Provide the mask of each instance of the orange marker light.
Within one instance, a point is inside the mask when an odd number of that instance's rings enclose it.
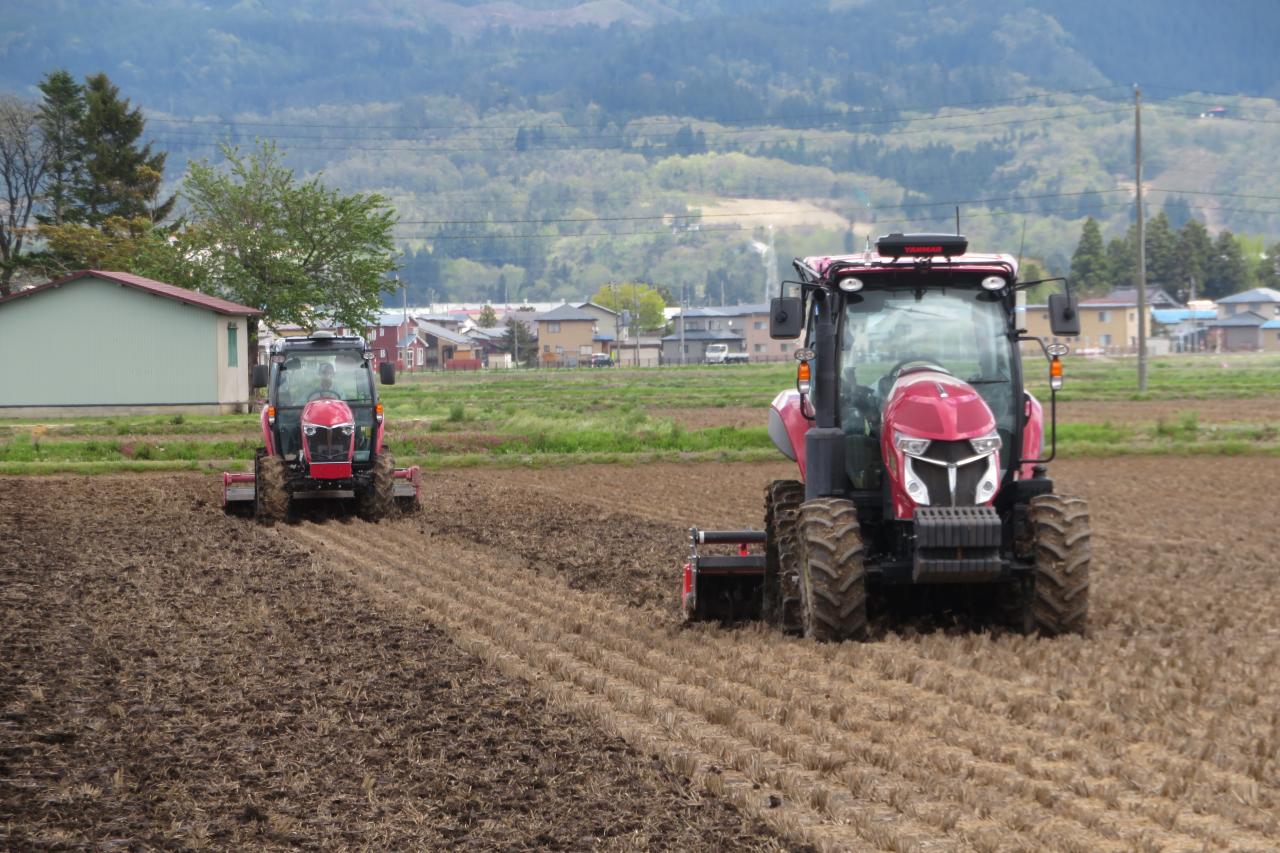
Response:
[[[810,390],[810,380],[811,376],[810,367],[807,361],[803,361],[798,364],[797,373],[797,390],[802,394],[808,394]]]
[[[1063,382],[1063,368],[1061,360],[1058,356],[1054,356],[1051,361],[1050,366],[1050,388],[1055,391],[1061,389]]]

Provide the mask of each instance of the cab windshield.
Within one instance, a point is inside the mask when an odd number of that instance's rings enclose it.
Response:
[[[352,405],[372,405],[373,396],[370,374],[357,354],[313,353],[291,354],[281,366],[277,391],[277,406],[283,408],[305,405],[312,400],[328,398],[342,400]]]
[[[1003,468],[1009,464],[1016,413],[1011,365],[1012,351],[1005,312],[999,296],[976,287],[930,286],[869,290],[847,296],[841,332],[841,422],[848,438],[848,472],[856,488],[878,488],[883,467],[879,449],[880,417],[895,380],[906,366],[921,363],[935,366],[972,385],[992,410],[1003,445],[1001,452]]]
[[[318,352],[290,353],[278,369],[275,403],[278,410],[276,429],[281,452],[287,460],[296,459],[301,449],[300,432],[302,409],[310,401],[321,399],[335,399],[345,401],[351,408],[355,423],[355,462],[368,462],[374,433],[373,390],[371,373],[356,352]]]

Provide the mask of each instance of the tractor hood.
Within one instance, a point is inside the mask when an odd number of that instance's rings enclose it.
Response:
[[[942,370],[919,370],[904,374],[895,382],[885,405],[883,419],[886,435],[892,436],[894,428],[915,437],[933,440],[954,440],[975,438],[989,434],[996,429],[996,421],[989,407],[972,386]]]
[[[303,409],[301,423],[303,438],[303,457],[307,464],[310,476],[317,479],[342,479],[352,476],[355,444],[355,427],[353,414],[348,404],[341,400],[325,398],[311,401]]]
[[[314,400],[306,404],[302,413],[302,424],[326,427],[333,427],[346,424],[353,424],[354,420],[352,412],[347,403],[341,400],[325,398]]]
[[[883,414],[881,449],[886,468],[895,518],[911,519],[918,506],[978,506],[990,504],[999,489],[1000,476],[999,453],[1000,441],[992,411],[972,386],[937,367],[910,368],[898,378],[890,392]]]

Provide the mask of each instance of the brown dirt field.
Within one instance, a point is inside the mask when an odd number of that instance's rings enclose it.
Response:
[[[453,471],[428,477],[423,514],[380,525],[336,521],[261,528],[209,514],[213,484],[190,477],[8,482],[0,504],[6,526],[19,532],[0,565],[32,553],[35,567],[0,589],[22,628],[5,659],[3,742],[19,749],[0,754],[0,826],[64,844],[115,838],[187,845],[430,846],[456,843],[437,833],[452,764],[415,763],[393,748],[403,737],[377,738],[391,721],[427,720],[416,733],[459,720],[465,777],[492,781],[474,792],[461,841],[476,846],[543,846],[509,804],[534,795],[535,826],[562,846],[599,846],[568,814],[547,814],[547,800],[605,784],[595,802],[613,804],[641,827],[639,836],[608,836],[612,846],[732,847],[794,842],[826,850],[1280,850],[1280,536],[1270,495],[1280,492],[1280,467],[1245,458],[1125,458],[1063,462],[1052,467],[1063,488],[1090,498],[1094,528],[1093,611],[1089,636],[1046,641],[999,633],[903,626],[870,643],[824,646],[752,628],[680,627],[674,598],[688,525],[760,525],[762,488],[771,478],[792,476],[789,463],[666,465]],[[484,707],[516,694],[514,748],[571,731],[584,740],[549,749],[580,767],[557,793],[529,792],[507,736],[486,738],[459,695],[425,691],[444,648],[494,690],[467,695]],[[686,833],[667,837],[641,815],[672,808],[654,791],[711,802],[668,817]],[[81,545],[52,537],[62,527],[21,509],[30,503],[83,529]],[[56,496],[68,487],[77,500],[106,503],[117,517],[63,509]],[[626,798],[607,783],[630,771],[644,784]],[[139,506],[112,496],[125,484],[144,484]],[[142,756],[152,775],[142,785],[124,758]],[[193,826],[214,826],[232,835],[192,835]],[[692,792],[671,787],[671,776],[692,780]],[[264,552],[295,555],[268,564]]]
[[[378,603],[282,533],[221,515],[206,478],[183,476],[3,479],[0,493],[0,849],[309,848],[344,849],[721,849],[724,844],[765,851],[783,846],[776,836],[714,797],[699,794],[654,758],[591,728],[533,694],[529,686],[468,655],[429,622]]]

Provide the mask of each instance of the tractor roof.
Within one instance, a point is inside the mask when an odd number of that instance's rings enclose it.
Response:
[[[920,258],[911,256],[896,258],[885,257],[875,252],[858,253],[826,256],[812,256],[798,260],[821,278],[836,264],[850,264],[858,268],[860,274],[877,270],[908,270],[915,267]],[[1018,264],[1013,256],[1005,254],[966,253],[949,258],[937,257],[931,265],[931,269],[971,269],[975,271],[992,271],[1006,273],[1011,270],[1016,274]]]
[[[826,279],[836,267],[852,267],[846,275],[861,275],[879,270],[901,271],[928,268],[965,269],[977,272],[997,272],[1015,279],[1018,263],[1012,256],[1005,254],[986,254],[968,253],[968,240],[960,234],[935,234],[927,233],[907,234],[896,232],[878,237],[874,251],[841,255],[807,257],[796,261],[797,270],[802,276],[818,280]]]
[[[363,350],[366,346],[362,337],[353,335],[335,335],[318,332],[308,336],[297,336],[278,338],[273,344],[273,348],[280,351],[319,350],[347,350],[352,349]]]

